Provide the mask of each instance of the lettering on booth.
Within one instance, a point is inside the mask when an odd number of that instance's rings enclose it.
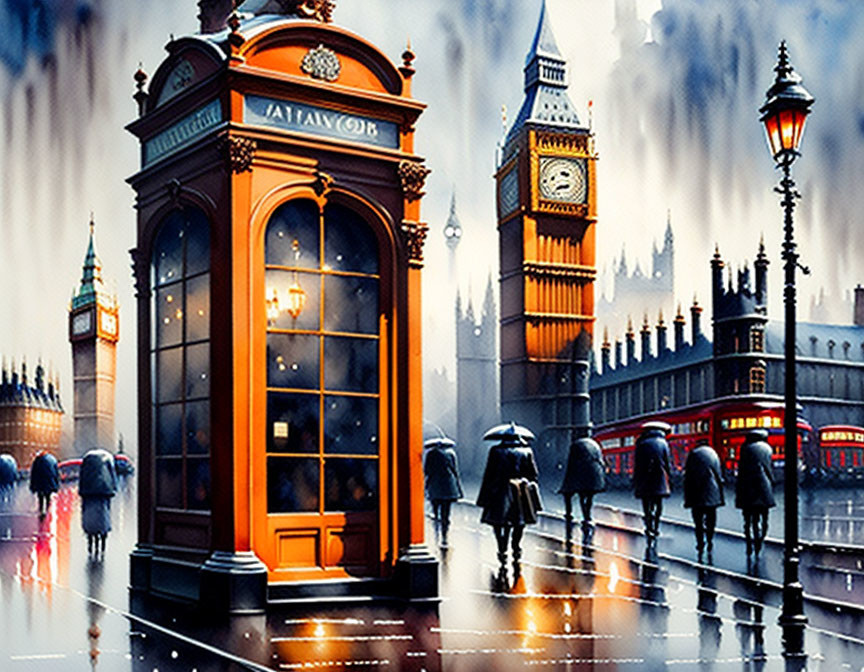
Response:
[[[399,147],[399,136],[398,127],[396,123],[359,115],[348,114],[333,110],[301,103],[284,101],[262,96],[249,95],[245,98],[244,119],[245,123],[274,127],[395,149]]]

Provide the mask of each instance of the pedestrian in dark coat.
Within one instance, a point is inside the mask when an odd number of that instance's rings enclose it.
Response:
[[[755,429],[747,432],[740,450],[736,487],[735,506],[743,511],[747,555],[759,556],[767,532],[768,522],[768,510],[776,505],[773,493],[774,482],[772,450],[767,442],[768,432],[763,429]]]
[[[92,556],[104,555],[107,534],[111,529],[110,502],[117,489],[117,479],[113,457],[107,450],[95,449],[87,452],[83,457],[80,470],[78,487],[82,508],[82,527],[88,539],[88,553]]]
[[[650,542],[659,536],[659,524],[662,513],[662,500],[671,494],[670,481],[671,468],[669,447],[665,437],[671,427],[665,422],[652,421],[644,424],[640,435],[636,442],[634,456],[633,484],[636,497],[642,499],[645,529],[646,536]]]
[[[12,455],[3,453],[0,457],[0,502],[5,504],[11,499],[12,493],[18,477],[18,470],[17,463]]]
[[[567,465],[563,481],[558,491],[564,497],[565,509],[565,517],[568,525],[572,524],[573,520],[572,511],[572,497],[575,492],[579,495],[583,526],[587,528],[591,523],[591,511],[594,493],[605,491],[605,475],[606,467],[599,444],[584,431],[584,436],[577,437],[570,446]]]
[[[456,443],[450,439],[442,437],[425,441],[427,449],[424,461],[425,484],[427,497],[432,504],[436,525],[436,535],[440,531],[441,548],[447,548],[451,503],[463,497],[463,490],[460,480],[457,457],[454,447]]]
[[[703,550],[707,550],[708,563],[713,562],[713,540],[716,523],[716,509],[725,504],[722,475],[720,461],[716,451],[704,441],[688,453],[684,469],[684,506],[691,509],[695,528],[697,550],[699,561],[702,562]]]
[[[57,459],[51,454],[45,451],[41,451],[36,455],[30,468],[30,490],[38,496],[40,517],[44,517],[49,509],[51,495],[59,490],[59,471]]]
[[[525,525],[537,523],[539,512],[542,508],[537,481],[538,473],[532,449],[525,438],[517,432],[521,429],[511,423],[512,430],[506,429],[487,432],[484,438],[500,440],[490,448],[477,502],[482,509],[481,522],[493,526],[498,547],[498,558],[502,571],[506,569],[508,542],[512,534],[512,545],[514,572],[518,577],[520,571],[521,541]]]

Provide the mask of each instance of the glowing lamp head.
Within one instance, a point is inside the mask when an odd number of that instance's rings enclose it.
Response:
[[[777,65],[774,70],[777,74],[775,81],[766,93],[766,103],[760,108],[761,120],[765,127],[770,151],[775,161],[781,164],[790,163],[797,157],[806,119],[815,100],[802,85],[800,76],[795,73],[789,61],[786,45],[784,40],[780,45]]]
[[[306,294],[296,280],[287,288],[287,305],[286,310],[293,319],[296,319],[302,311],[305,305],[306,299]]]

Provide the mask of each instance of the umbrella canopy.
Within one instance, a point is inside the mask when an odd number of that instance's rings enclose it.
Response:
[[[0,486],[13,484],[17,480],[18,474],[18,469],[17,464],[13,456],[9,454],[2,454],[0,457]]]
[[[661,421],[650,421],[643,424],[642,427],[643,430],[648,430],[653,429],[660,430],[667,434],[671,431],[671,425],[665,422]]]
[[[107,451],[100,449],[95,449],[87,452],[83,457],[79,476],[79,495],[86,496],[111,496],[117,491],[117,480],[113,456]]]
[[[434,446],[453,447],[457,444],[455,441],[445,436],[428,439],[424,442],[424,447],[429,448]]]
[[[515,424],[512,420],[511,422],[495,426],[488,430],[484,435],[484,440],[498,440],[510,442],[527,444],[529,441],[533,441],[536,437],[529,429],[523,426]]]

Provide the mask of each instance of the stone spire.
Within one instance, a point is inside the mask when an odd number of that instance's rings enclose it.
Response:
[[[105,294],[104,284],[101,272],[102,268],[101,261],[95,251],[95,223],[91,213],[89,242],[83,265],[81,283],[72,300],[72,309],[77,308],[97,301],[100,294]]]
[[[527,122],[545,126],[580,127],[580,122],[573,105],[568,96],[567,64],[558,47],[553,33],[545,0],[543,0],[540,17],[534,39],[527,55],[524,70],[525,82],[524,87],[526,95],[522,106],[507,137],[507,142],[514,138]]]

